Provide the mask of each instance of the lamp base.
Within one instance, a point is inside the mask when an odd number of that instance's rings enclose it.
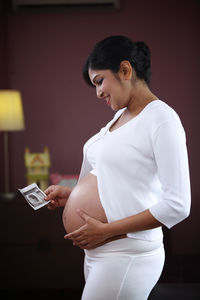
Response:
[[[5,193],[0,193],[0,198],[7,201],[13,200],[16,196],[16,194],[11,192],[3,192]]]

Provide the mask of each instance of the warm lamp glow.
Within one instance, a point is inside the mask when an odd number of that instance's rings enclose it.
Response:
[[[0,131],[12,131],[23,130],[24,128],[24,119],[21,95],[19,91],[9,90],[0,90]]]

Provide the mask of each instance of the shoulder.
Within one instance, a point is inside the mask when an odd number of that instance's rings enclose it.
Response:
[[[155,130],[162,125],[166,123],[173,123],[180,124],[181,126],[181,121],[177,113],[173,108],[163,101],[161,100],[157,100],[150,103],[149,107],[147,107],[146,114],[145,113],[146,120],[148,124],[152,130]]]
[[[175,110],[163,101],[159,100],[154,106],[150,112],[149,110],[149,115],[148,119],[149,119],[148,127],[150,131],[151,136],[154,141],[159,137],[163,140],[164,139],[175,137],[175,139],[183,138],[184,142],[186,138],[185,130],[179,117],[179,116]]]
[[[154,104],[152,101],[152,106],[151,106],[149,111],[153,119],[154,120],[160,123],[164,122],[165,121],[176,120],[180,120],[178,115],[176,111],[170,106],[168,104],[161,100],[157,100]]]

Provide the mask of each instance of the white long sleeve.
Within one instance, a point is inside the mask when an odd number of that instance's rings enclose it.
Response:
[[[188,162],[185,134],[180,122],[176,119],[170,120],[164,122],[159,126],[154,134],[153,141],[153,148],[158,171],[158,176],[160,180],[163,192],[163,196],[158,202],[149,209],[153,216],[166,226],[170,228],[184,219],[189,215],[190,209],[190,186]]]
[[[109,132],[110,127],[122,113],[124,109],[117,112],[113,119],[96,135],[87,142],[84,148],[84,158],[80,178],[88,174],[95,165],[100,199],[108,220],[110,222],[124,218],[141,212],[149,208],[152,215],[164,225],[170,228],[181,221],[188,216],[190,209],[190,186],[188,160],[184,130],[180,120],[176,112],[164,102],[160,100],[156,100],[147,105],[140,114],[116,130]],[[160,228],[128,233],[129,237],[147,240],[154,240],[162,238],[162,229]],[[95,164],[91,164],[90,159],[92,151],[94,151],[96,158]]]

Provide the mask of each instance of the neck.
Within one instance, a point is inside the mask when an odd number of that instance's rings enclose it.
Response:
[[[140,80],[139,80],[135,82],[133,87],[131,91],[131,94],[130,99],[127,106],[127,112],[129,112],[133,116],[137,114],[148,104],[153,101],[158,99],[158,97],[152,93],[147,85],[144,81]]]

